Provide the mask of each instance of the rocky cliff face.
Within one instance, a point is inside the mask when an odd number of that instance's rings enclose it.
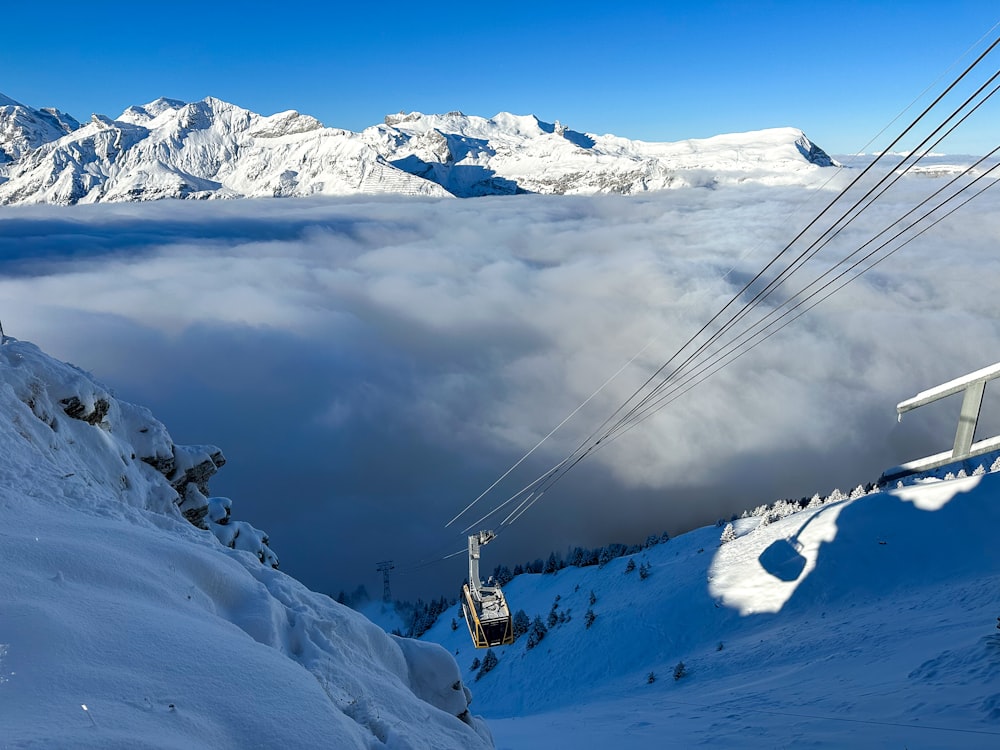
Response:
[[[95,114],[85,126],[55,110],[32,110],[0,95],[0,204],[123,202],[175,198],[194,199],[395,193],[407,195],[471,197],[520,193],[570,194],[617,193],[621,194],[740,181],[789,184],[812,180],[816,170],[834,162],[799,130],[786,128],[675,143],[650,143],[578,132],[558,123],[546,123],[535,117],[501,113],[489,119],[453,112],[443,115],[397,114],[359,133],[324,126],[314,118],[292,111],[263,116],[211,97],[193,104],[164,98],[128,108],[116,119]]]
[[[146,408],[115,399],[106,388],[85,374],[66,366],[60,371],[53,368],[37,348],[9,337],[3,337],[4,361],[34,366],[36,374],[25,380],[12,379],[14,393],[51,432],[53,437],[67,429],[64,418],[84,423],[87,429],[101,433],[105,441],[116,445],[123,467],[120,473],[106,478],[111,487],[129,496],[138,486],[151,482],[155,491],[147,494],[158,499],[159,510],[166,510],[171,502],[185,519],[198,528],[211,531],[226,547],[252,552],[261,563],[277,569],[279,560],[268,545],[268,535],[245,522],[230,520],[230,498],[211,496],[207,481],[227,462],[221,450],[213,445],[188,446],[175,444],[164,426]],[[144,467],[153,469],[159,477],[149,477]],[[93,478],[95,470],[88,470]]]

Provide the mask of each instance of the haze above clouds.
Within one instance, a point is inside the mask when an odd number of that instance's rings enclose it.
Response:
[[[232,496],[238,516],[267,531],[285,570],[314,589],[331,593],[363,583],[378,594],[377,560],[396,560],[395,595],[452,595],[466,573],[463,556],[414,571],[411,564],[463,548],[465,538],[442,526],[649,341],[653,341],[633,366],[539,452],[504,489],[515,490],[567,453],[691,335],[832,196],[826,191],[745,186],[621,197],[514,197],[468,201],[407,199],[249,201],[6,209],[0,219],[0,315],[6,332],[93,372],[126,400],[149,406],[179,443],[217,443],[230,461],[212,483],[213,494]],[[773,339],[585,462],[487,551],[483,568],[526,561],[572,545],[636,541],[664,528],[674,532],[765,502],[872,481],[889,465],[950,447],[958,405],[947,402],[896,424],[894,405],[918,391],[1000,359],[1000,270],[995,250],[1000,228],[999,197],[986,195]],[[851,227],[826,262],[848,253],[915,201],[906,190]],[[988,390],[981,433],[998,428]],[[926,178],[909,180],[912,190],[928,191]]]

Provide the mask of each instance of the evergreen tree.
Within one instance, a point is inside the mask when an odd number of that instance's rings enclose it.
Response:
[[[651,569],[649,562],[644,562],[641,566],[640,564],[639,573],[640,579],[644,580],[649,577]]]
[[[630,558],[626,566],[625,571],[626,574],[631,572],[635,570],[636,566],[634,560]]]
[[[543,572],[546,574],[555,574],[559,569],[559,564],[556,556],[554,552],[551,552],[546,562]]]
[[[673,674],[675,681],[678,680],[687,675],[687,670],[685,665],[683,661],[681,661],[675,666]]]
[[[476,681],[497,666],[499,660],[491,647],[487,651],[483,659],[482,665],[476,675]]]
[[[528,632],[531,623],[529,618],[523,609],[519,609],[515,614],[513,618],[513,634],[515,639]]]
[[[557,611],[561,597],[560,595],[556,595],[549,614],[547,618],[547,625],[551,630],[559,621],[559,617]]]
[[[733,541],[737,538],[735,530],[732,523],[727,523],[722,533],[719,541],[723,544]]]
[[[656,677],[654,672],[651,671],[648,675],[647,678],[647,684],[652,684],[656,681]]]
[[[481,663],[479,658],[475,657],[472,662],[470,666],[470,671],[474,671],[480,668]]]
[[[598,599],[592,589],[589,594],[589,603],[591,606],[595,604],[597,600]]]
[[[590,628],[596,618],[596,616],[592,609],[588,608],[584,616],[585,626],[588,630]]]
[[[530,650],[540,643],[547,633],[547,629],[540,617],[536,615],[528,634],[528,638],[526,648]]]
[[[559,616],[556,610],[556,606],[554,605],[547,617],[547,627],[550,629],[554,627],[558,624],[559,620]]]
[[[606,546],[601,548],[599,555],[599,566],[603,567],[615,557],[613,549],[611,546]]]

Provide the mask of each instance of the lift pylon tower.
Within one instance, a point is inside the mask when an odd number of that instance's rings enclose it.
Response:
[[[389,571],[395,568],[392,560],[387,560],[378,563],[377,570],[383,574],[383,579],[384,583],[383,590],[383,602],[391,602],[391,595],[389,579]]]

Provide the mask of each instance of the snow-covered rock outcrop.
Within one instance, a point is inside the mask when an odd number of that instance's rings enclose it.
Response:
[[[87,373],[48,357],[32,344],[5,337],[0,352],[0,527],[6,569],[0,584],[0,744],[12,746],[131,748],[315,747],[470,748],[492,746],[486,726],[469,712],[470,697],[453,658],[439,646],[390,637],[361,616],[275,570],[276,561],[259,531],[229,519],[229,500],[208,497],[206,482],[225,461],[215,446],[178,446],[148,410],[118,399]]]
[[[415,195],[468,197],[522,193],[568,194],[631,193],[689,186],[704,186],[749,181],[770,184],[811,183],[817,170],[834,162],[797,129],[784,128],[674,143],[649,143],[605,135],[586,134],[533,117],[501,113],[489,119],[453,112],[441,115],[414,113],[387,116],[384,123],[357,132],[325,127],[315,118],[292,111],[263,116],[211,97],[192,104],[165,98],[126,109],[116,120],[97,114],[83,127],[55,110],[32,111],[0,96],[0,204],[64,204],[185,198],[273,197],[391,193]]]

